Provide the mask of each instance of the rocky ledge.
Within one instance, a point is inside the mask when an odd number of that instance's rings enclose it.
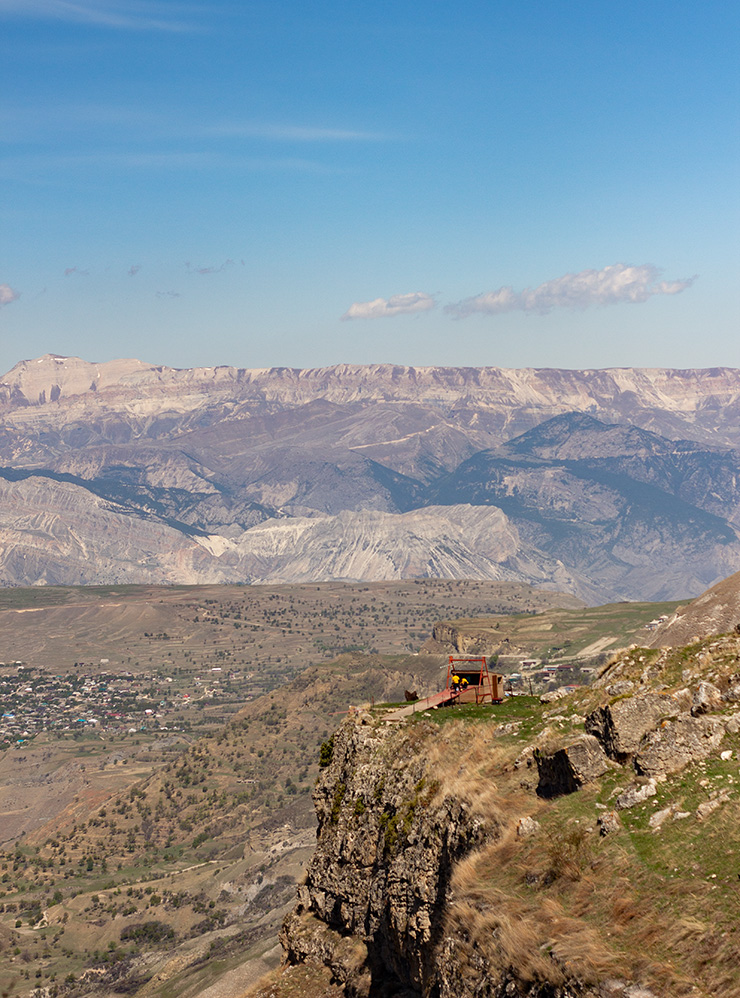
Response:
[[[314,795],[319,824],[318,844],[295,909],[285,922],[281,939],[289,961],[318,960],[330,966],[335,977],[344,983],[348,995],[366,995],[380,983],[389,992],[404,990],[419,994],[429,994],[437,979],[436,955],[441,945],[446,902],[453,865],[497,829],[486,827],[463,801],[440,793],[414,743],[424,734],[422,728],[402,732],[377,724],[366,714],[343,724],[331,740],[331,762],[321,773]]]
[[[690,648],[661,651],[632,650],[611,663],[594,686],[546,704],[516,698],[497,708],[428,712],[401,724],[388,723],[381,709],[354,713],[322,750],[323,767],[314,794],[319,826],[317,847],[293,911],[286,917],[281,936],[288,976],[299,968],[318,968],[332,980],[332,993],[357,998],[396,996],[415,998],[662,998],[740,994],[740,927],[724,913],[735,904],[737,873],[731,859],[740,841],[740,780],[736,762],[740,740],[740,637],[733,635]],[[278,982],[264,994],[283,995]]]

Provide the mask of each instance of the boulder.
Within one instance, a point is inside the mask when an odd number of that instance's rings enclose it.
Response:
[[[696,811],[696,818],[701,821],[705,819],[721,806],[722,801],[718,799],[707,801],[699,805]]]
[[[719,689],[713,684],[707,681],[701,681],[693,696],[691,711],[692,716],[698,716],[722,708],[722,695]]]
[[[664,726],[648,735],[635,759],[635,767],[638,773],[649,776],[654,776],[676,772],[693,763],[705,758],[719,747],[725,733],[724,723],[719,718],[694,717],[687,715],[681,715],[674,721],[667,722]]]
[[[606,693],[612,697],[618,697],[623,696],[630,692],[634,687],[634,682],[627,680],[621,680],[607,687],[606,688]]]
[[[740,716],[736,715],[732,715],[726,722],[725,727],[727,732],[732,735],[740,733]]]
[[[648,822],[650,828],[654,831],[658,831],[663,823],[671,816],[674,810],[674,805],[670,805],[654,813],[650,818]]]
[[[553,691],[543,694],[540,698],[540,703],[544,704],[548,704],[567,697],[569,693],[565,688],[561,687]]]
[[[618,810],[622,810],[627,809],[644,802],[651,797],[656,795],[657,791],[656,786],[656,781],[653,778],[644,784],[635,784],[629,787],[618,796],[615,803]]]
[[[609,765],[607,758],[597,739],[590,735],[585,735],[574,742],[552,753],[535,752],[535,758],[538,766],[539,782],[537,788],[537,794],[542,797],[551,798],[576,791],[584,784],[598,778],[606,771]]]
[[[734,674],[728,677],[728,687],[723,696],[723,700],[730,702],[737,702],[740,698],[740,675]]]
[[[605,836],[617,832],[621,827],[621,821],[618,814],[615,810],[608,810],[597,819],[600,835]]]
[[[646,693],[619,700],[596,709],[584,719],[586,731],[597,738],[609,757],[621,762],[625,761],[637,752],[645,735],[654,730],[662,720],[678,713],[678,706],[669,695],[653,693]]]
[[[519,838],[528,838],[535,834],[540,829],[540,824],[530,816],[527,816],[520,819],[517,825],[516,833]]]
[[[600,984],[598,988],[598,998],[657,998],[654,992],[646,988],[641,985],[621,980],[607,979]]]

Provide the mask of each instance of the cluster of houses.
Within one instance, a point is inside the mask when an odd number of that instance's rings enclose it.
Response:
[[[189,694],[175,693],[171,690],[172,677],[99,672],[94,675],[78,673],[62,675],[53,675],[15,662],[12,667],[0,669],[0,748],[12,744],[21,745],[41,731],[94,729],[104,731],[136,731],[167,726],[166,718],[182,711],[191,699]]]
[[[512,692],[523,691],[541,692],[545,688],[552,683],[569,691],[576,689],[581,683],[572,681],[578,679],[588,682],[588,676],[593,672],[592,668],[573,663],[549,664],[543,665],[538,659],[525,659],[517,663],[522,672],[514,671],[506,677],[507,686]],[[566,680],[571,680],[570,685]]]
[[[669,614],[664,614],[648,622],[645,626],[645,630],[653,631],[657,629],[657,627],[666,622],[669,618]]]

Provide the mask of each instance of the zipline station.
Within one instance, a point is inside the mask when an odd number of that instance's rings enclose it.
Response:
[[[412,714],[460,703],[471,704],[491,703],[496,705],[504,701],[504,676],[489,671],[486,657],[464,657],[450,656],[447,671],[447,677],[445,689],[409,704],[385,715],[385,721],[401,721]]]
[[[466,657],[450,656],[447,673],[446,690],[457,694],[456,703],[501,703],[504,698],[504,676],[489,671],[486,657]],[[459,680],[459,684],[454,682],[454,676]]]

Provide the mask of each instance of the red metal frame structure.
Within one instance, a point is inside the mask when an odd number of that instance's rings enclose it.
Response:
[[[469,657],[449,656],[446,688],[451,689],[451,676],[455,674],[467,680],[468,685],[462,688],[456,702],[474,702],[478,704],[488,701],[500,704],[503,700],[503,676],[489,672],[487,661],[486,657]]]

